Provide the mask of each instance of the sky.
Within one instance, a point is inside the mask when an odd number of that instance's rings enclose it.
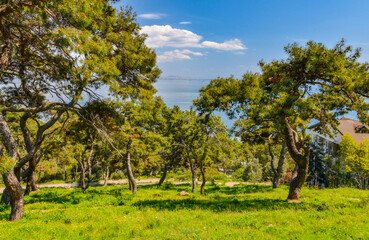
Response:
[[[343,38],[352,46],[362,48],[361,62],[369,62],[369,1],[361,0],[352,0],[348,1],[338,0],[312,0],[306,1],[284,0],[150,0],[129,0],[116,3],[117,7],[125,5],[131,6],[137,14],[137,20],[142,28],[141,32],[148,35],[146,42],[148,46],[154,48],[157,54],[158,65],[162,72],[161,77],[155,85],[158,93],[169,106],[177,105],[187,110],[198,95],[198,90],[212,79],[218,77],[241,76],[248,71],[259,72],[258,62],[262,59],[266,62],[276,59],[282,59],[286,56],[282,48],[290,43],[296,42],[302,45],[311,40],[324,43],[327,47],[332,47]]]

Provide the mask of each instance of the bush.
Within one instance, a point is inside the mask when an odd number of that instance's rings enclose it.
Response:
[[[240,168],[236,170],[232,175],[232,177],[235,179],[233,180],[242,181],[243,179],[243,174],[245,169],[244,168]]]
[[[110,179],[115,180],[125,179],[126,178],[125,174],[121,171],[117,170],[119,171],[114,172],[110,175]]]
[[[226,174],[220,172],[216,169],[212,168],[207,168],[205,172],[206,178],[207,181],[211,181],[213,184],[216,180],[217,181],[225,182],[229,180],[229,179],[226,175]]]
[[[252,159],[246,166],[244,169],[242,177],[243,180],[246,181],[255,182],[261,179],[262,177],[262,167],[259,163],[258,159]]]
[[[181,169],[177,171],[174,177],[176,181],[191,181],[192,177],[192,174],[190,169],[189,168],[187,169]]]

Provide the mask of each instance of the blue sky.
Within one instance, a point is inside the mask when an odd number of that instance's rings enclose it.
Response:
[[[155,0],[129,0],[120,2],[116,5],[130,5],[138,15],[137,20],[140,24],[144,33],[148,34],[147,45],[155,49],[158,56],[158,65],[163,71],[162,76],[155,85],[158,90],[158,95],[162,96],[169,106],[176,104],[186,109],[191,105],[191,101],[197,96],[198,89],[205,85],[213,78],[233,75],[239,77],[247,71],[259,71],[257,64],[262,58],[267,62],[271,60],[285,58],[283,47],[289,43],[296,42],[303,44],[309,40],[321,42],[332,48],[341,38],[346,39],[348,44],[363,48],[361,61],[369,61],[369,1],[315,0],[303,1],[287,0]]]

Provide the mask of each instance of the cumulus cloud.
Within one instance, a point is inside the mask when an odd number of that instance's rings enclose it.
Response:
[[[197,56],[201,56],[204,55],[200,52],[196,52],[186,49],[181,50],[177,49],[172,51],[167,51],[157,57],[158,61],[161,62],[169,62],[177,60],[187,60],[191,59],[191,55]]]
[[[166,16],[166,14],[156,13],[145,13],[147,14],[142,14],[138,15],[138,17],[146,19],[160,19],[165,16]]]
[[[141,32],[148,35],[146,42],[147,46],[155,48],[169,47],[184,48],[192,47],[195,48],[210,48],[227,51],[231,51],[238,50],[238,51],[247,49],[243,44],[241,40],[235,39],[228,40],[222,43],[219,43],[211,41],[201,41],[203,37],[197,34],[187,30],[175,28],[169,25],[154,25],[150,26],[143,26]]]
[[[155,48],[166,47],[200,47],[199,43],[202,37],[190,31],[182,29],[173,28],[169,25],[154,25],[152,26],[146,26],[142,27],[141,32],[147,34],[148,38],[146,41],[147,46]]]
[[[236,39],[232,39],[221,43],[219,43],[211,41],[206,41],[202,42],[202,45],[205,47],[212,48],[220,50],[245,50],[246,48],[241,41],[242,40]]]
[[[179,22],[179,24],[185,25],[192,24],[192,22],[186,21],[181,21],[183,22]]]

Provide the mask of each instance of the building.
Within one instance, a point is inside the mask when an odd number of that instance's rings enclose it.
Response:
[[[332,129],[333,137],[327,136],[329,135],[320,134],[316,129],[319,127],[320,123],[314,125],[309,128],[311,132],[312,137],[312,141],[318,144],[323,147],[325,154],[328,155],[336,156],[339,146],[339,144],[342,140],[342,136],[348,133],[351,135],[356,142],[361,143],[365,138],[369,138],[369,126],[360,122],[360,121],[355,120],[343,117],[339,120],[339,124],[337,128],[339,132],[335,133]]]

